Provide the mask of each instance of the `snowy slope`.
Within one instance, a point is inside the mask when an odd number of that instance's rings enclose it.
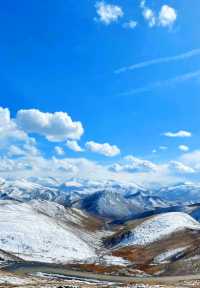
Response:
[[[175,232],[185,230],[185,229],[200,230],[200,224],[190,216],[184,213],[180,212],[171,212],[169,213],[161,214],[153,217],[147,220],[140,224],[134,229],[129,232],[126,237],[125,236],[117,246],[143,245],[147,245],[156,241],[164,238],[170,235]]]
[[[39,212],[29,204],[10,201],[0,201],[0,249],[3,250],[27,260],[31,260],[47,262],[66,262],[74,260],[83,260],[95,256],[95,252],[93,248],[79,237],[72,228],[61,224],[58,220]]]

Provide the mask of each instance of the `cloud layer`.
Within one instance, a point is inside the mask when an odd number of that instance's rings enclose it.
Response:
[[[82,152],[89,156],[89,152],[96,153],[108,157],[113,157],[119,155],[121,151],[116,145],[112,145],[108,143],[100,143],[93,141],[86,142],[84,150],[77,141],[83,133],[83,127],[80,121],[73,121],[69,115],[65,112],[45,113],[36,109],[22,110],[18,111],[15,118],[11,117],[9,109],[0,107],[0,177],[15,177],[44,176],[56,177],[64,179],[72,177],[84,177],[94,179],[116,179],[126,181],[134,181],[143,184],[149,185],[156,182],[165,183],[176,181],[192,175],[199,175],[200,171],[200,151],[187,152],[189,148],[186,144],[181,144],[177,147],[183,152],[177,159],[170,160],[163,163],[158,163],[131,155],[119,157],[117,162],[107,162],[103,156],[102,158],[104,162],[99,163],[95,161],[84,158],[72,158],[65,156],[64,145],[75,152]],[[166,132],[165,136],[174,138],[177,137],[192,137],[191,131],[181,130],[176,132]],[[39,148],[41,139],[44,147],[51,147],[46,155],[45,149],[41,150]],[[158,150],[166,150],[167,146],[160,146]],[[53,148],[51,142],[59,142]]]

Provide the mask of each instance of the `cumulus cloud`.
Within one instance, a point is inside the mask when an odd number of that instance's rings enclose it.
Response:
[[[105,3],[104,1],[99,1],[101,2],[97,2],[95,6],[96,7],[96,11],[98,16],[98,20],[102,22],[103,24],[108,25],[119,20],[119,18],[123,17],[124,14],[122,8],[119,6]]]
[[[192,136],[192,133],[188,131],[182,130],[175,132],[166,132],[162,134],[167,137],[176,138],[181,137],[179,138],[190,137]]]
[[[59,146],[55,146],[54,149],[55,153],[60,156],[64,155],[65,153],[63,148]]]
[[[9,109],[0,107],[0,146],[6,145],[5,144],[9,141],[24,141],[28,140],[28,136],[27,135],[24,131],[19,128],[13,119],[11,119],[11,117]]]
[[[157,26],[168,27],[172,27],[175,22],[177,19],[177,14],[176,10],[172,7],[168,5],[163,5],[160,9],[158,13],[147,6],[145,0],[142,0],[140,3],[140,8],[142,9],[142,13],[144,18],[147,22],[150,28],[151,27]]]
[[[185,152],[189,151],[189,147],[186,145],[180,145],[178,146],[179,150],[180,150],[184,152]]]
[[[23,130],[28,133],[36,133],[45,136],[49,141],[56,142],[64,141],[68,139],[80,139],[84,131],[81,122],[73,122],[71,118],[68,114],[64,112],[46,113],[40,111],[36,109],[30,109],[28,110],[20,110],[17,112],[16,121],[17,125]]]
[[[84,151],[79,145],[77,142],[78,141],[72,140],[68,140],[66,144],[68,148],[76,152],[80,152]]]
[[[116,145],[112,145],[108,143],[102,143],[104,144],[97,143],[93,141],[88,141],[85,146],[86,146],[86,149],[92,152],[96,153],[101,154],[108,157],[112,157],[117,155],[120,154],[120,150]]]
[[[158,166],[150,161],[142,159],[137,158],[131,155],[124,157],[122,161],[120,163],[116,163],[110,166],[109,169],[114,172],[127,172],[132,173],[145,172],[149,172],[156,171],[158,167]]]
[[[12,145],[12,144],[8,146],[7,153],[7,154],[9,157],[24,156],[35,156],[40,155],[40,151],[38,149],[35,145],[35,142],[28,142],[24,144]]]
[[[164,27],[171,27],[173,25],[177,18],[177,14],[175,9],[167,5],[163,5],[161,8],[161,9],[159,13],[159,24]]]

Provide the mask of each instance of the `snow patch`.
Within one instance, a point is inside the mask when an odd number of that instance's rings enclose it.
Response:
[[[106,255],[99,259],[100,264],[107,266],[121,266],[125,267],[130,263],[129,261],[122,258],[123,257],[119,257],[108,255]]]

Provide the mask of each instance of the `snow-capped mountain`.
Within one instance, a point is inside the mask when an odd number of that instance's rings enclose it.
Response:
[[[129,184],[126,184],[115,181],[106,181],[102,182],[85,180],[86,179],[72,179],[62,183],[52,178],[47,178],[45,179],[32,177],[28,179],[12,180],[0,180],[0,199],[15,200],[26,202],[33,200],[41,200],[52,201],[63,205],[66,207],[77,207],[85,210],[93,214],[114,219],[126,218],[148,210],[169,206],[169,203],[156,196],[151,195],[144,188],[133,183]]]
[[[103,182],[91,181],[83,179],[72,179],[67,181],[63,183],[51,178],[41,179],[43,178],[34,178],[32,177],[28,179],[19,179],[15,180],[9,179],[8,180],[0,179],[0,193],[3,194],[4,193],[13,198],[18,200],[25,201],[29,201],[33,199],[46,200],[68,205],[73,202],[80,199],[80,198],[102,190],[116,191],[124,195],[128,193],[135,193],[139,191],[145,191],[143,188],[134,184],[126,185],[128,184],[123,184],[113,181],[105,181]]]
[[[159,190],[155,190],[154,193],[163,199],[168,200],[166,201],[171,201],[183,204],[184,203],[199,203],[200,201],[200,184],[196,183],[184,182],[186,183],[179,183],[175,185],[164,187],[160,188]]]
[[[168,207],[172,204],[168,202],[163,200],[162,199],[162,198],[155,195],[155,196],[145,191],[139,191],[135,193],[130,193],[125,194],[125,198],[131,202],[131,203],[136,205],[143,209],[144,210],[152,210],[156,208],[163,208]]]
[[[96,192],[84,198],[77,204],[79,208],[85,210],[90,213],[94,215],[96,215],[113,219],[121,219],[132,216],[140,213],[144,211],[136,204],[133,204],[124,197],[123,196],[123,195],[119,193],[114,191],[105,190],[103,191]]]
[[[183,183],[149,191],[142,187],[134,183],[125,184],[115,181],[92,181],[85,179],[71,179],[63,183],[53,178],[32,178],[16,180],[9,179],[5,180],[0,178],[0,199],[5,200],[16,200],[22,202],[28,202],[32,200],[42,200],[51,201],[65,206],[66,207],[76,207],[84,210],[94,215],[105,217],[115,220],[125,219],[133,217],[143,217],[150,214],[142,214],[152,211],[151,215],[155,213],[160,213],[174,211],[185,211],[185,205],[192,203],[196,203],[200,202],[200,185],[189,183]]]
[[[156,196],[151,196],[146,193],[148,192],[139,191],[135,193],[130,193],[130,191],[124,194],[119,192],[112,189],[108,189],[96,192],[83,198],[79,201],[74,204],[75,206],[88,212],[94,215],[98,215],[99,216],[117,220],[131,218],[135,217],[140,215],[146,211],[150,211],[157,208],[162,208],[169,207],[170,204],[166,201],[162,201],[162,199]]]

